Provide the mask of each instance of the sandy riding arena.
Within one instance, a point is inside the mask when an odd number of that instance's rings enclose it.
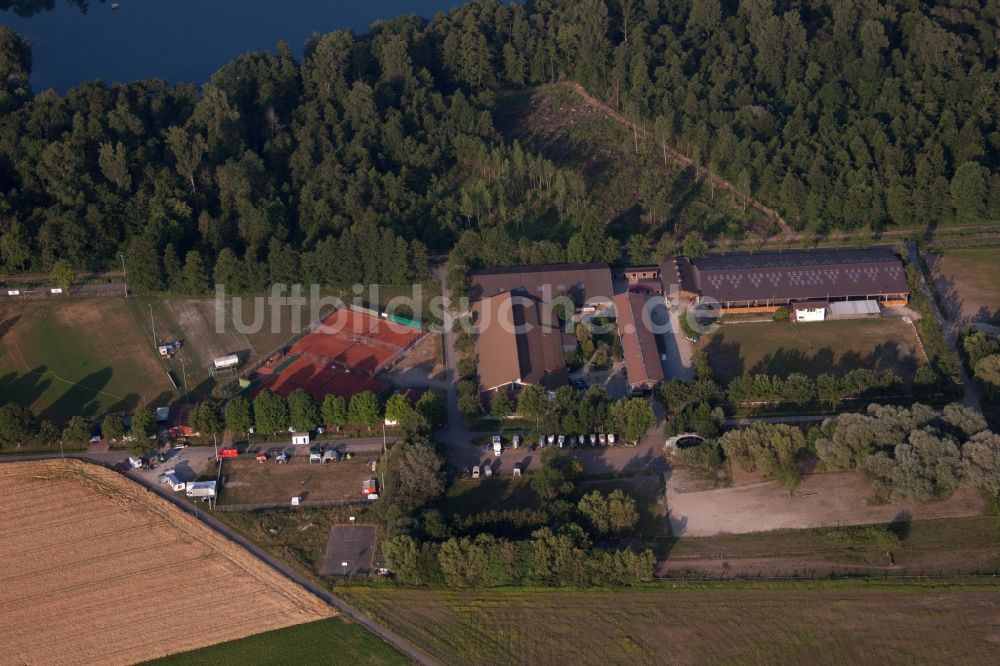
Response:
[[[0,563],[0,616],[3,627],[3,664],[129,664],[330,616],[334,609],[161,498],[104,468],[75,461],[0,463]]]

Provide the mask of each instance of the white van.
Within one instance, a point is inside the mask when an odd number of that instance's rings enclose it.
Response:
[[[495,456],[499,457],[502,453],[502,441],[500,435],[493,435],[492,440],[493,451]]]

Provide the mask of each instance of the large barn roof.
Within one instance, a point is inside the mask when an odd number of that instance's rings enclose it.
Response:
[[[628,382],[633,385],[643,383],[663,381],[664,375],[654,334],[643,317],[646,299],[638,293],[624,293],[615,297],[615,301],[618,329],[621,341]]]
[[[867,249],[842,249],[798,250],[707,256],[690,260],[690,269],[686,259],[679,259],[677,266],[683,278],[688,276],[690,290],[723,303],[751,301],[823,299],[905,294],[909,291],[902,263],[892,251],[884,248]]]
[[[540,303],[521,294],[507,292],[478,301],[473,307],[477,329],[476,344],[480,382],[483,388],[490,390],[513,383],[534,384],[557,384],[565,382],[565,360],[562,344],[562,334],[558,327],[547,325],[542,315]]]
[[[609,265],[601,263],[583,264],[559,264],[531,265],[479,270],[470,272],[470,297],[473,301],[522,288],[531,297],[548,301],[554,297],[564,293],[570,296],[578,306],[590,299],[598,299],[609,303],[614,295]]]

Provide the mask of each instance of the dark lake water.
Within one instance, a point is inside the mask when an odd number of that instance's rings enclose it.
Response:
[[[462,3],[458,0],[119,0],[119,9],[113,10],[110,2],[88,1],[85,13],[70,0],[6,0],[0,6],[13,8],[0,12],[0,21],[29,38],[33,48],[33,87],[36,92],[52,87],[62,92],[80,82],[99,78],[109,83],[157,77],[172,81],[205,82],[217,68],[243,52],[274,49],[279,40],[288,41],[300,56],[303,45],[312,34],[350,28],[361,34],[372,22],[410,13],[428,17]],[[29,16],[19,16],[13,7],[20,7],[22,12],[37,11]]]

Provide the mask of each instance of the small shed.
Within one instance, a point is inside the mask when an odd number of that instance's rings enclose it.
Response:
[[[826,311],[829,304],[825,301],[806,301],[792,304],[793,316],[793,320],[797,322],[824,321],[826,317]]]
[[[292,438],[292,445],[310,445],[310,434],[307,432],[299,432],[297,433],[293,433]]]

